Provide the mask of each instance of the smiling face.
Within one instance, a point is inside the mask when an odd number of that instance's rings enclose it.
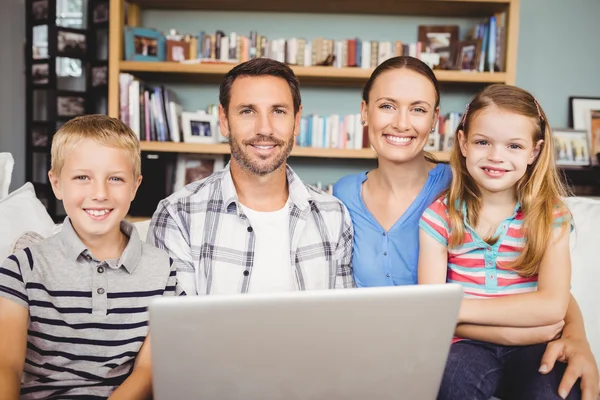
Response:
[[[463,131],[459,131],[458,136],[461,152],[465,159],[468,173],[482,192],[497,193],[510,191],[514,194],[517,182],[525,175],[528,166],[534,162],[540,152],[542,141],[534,144],[533,140],[536,127],[534,119],[519,114],[503,110],[495,106],[489,106],[472,117],[467,136]]]
[[[292,93],[288,84],[284,79],[272,76],[238,77],[231,86],[229,107],[227,113],[220,104],[219,109],[221,131],[225,136],[229,136],[232,160],[245,170],[257,175],[263,176],[271,173],[284,166],[292,150],[299,128],[301,113],[301,108],[295,116]]]
[[[130,153],[124,149],[105,146],[92,139],[83,139],[70,151],[66,154],[63,165],[58,175],[50,171],[49,176],[55,196],[61,200],[75,230],[83,242],[87,244],[98,239],[103,236],[119,235],[121,220],[126,216],[141,180],[141,176],[136,178]]]
[[[361,106],[361,114],[368,127],[369,139],[379,158],[397,162],[404,162],[412,160],[421,154],[428,140],[430,132],[437,122],[439,111],[436,107],[436,94],[434,85],[424,76],[407,68],[389,70],[382,73],[374,82],[369,95],[369,104],[363,102]]]

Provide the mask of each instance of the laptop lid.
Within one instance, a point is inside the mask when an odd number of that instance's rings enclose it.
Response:
[[[392,399],[435,399],[439,387],[463,294],[460,285],[446,284],[314,291],[265,294],[165,297],[156,300],[149,306],[153,372],[154,399],[169,400],[198,398],[207,399]]]

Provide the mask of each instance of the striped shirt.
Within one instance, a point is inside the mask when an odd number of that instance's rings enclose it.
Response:
[[[148,332],[148,318],[147,307],[152,299],[158,296],[176,294],[176,272],[166,253],[142,242],[134,226],[126,221],[121,222],[121,231],[130,238],[120,259],[98,261],[80,240],[67,217],[59,233],[9,256],[0,267],[0,295],[28,308],[29,320],[26,357],[22,379],[21,399],[60,398],[106,398],[122,383],[132,370],[135,358]]]
[[[255,233],[248,218],[240,206],[229,168],[225,168],[204,179],[190,184],[160,202],[149,227],[147,242],[167,251],[177,267],[179,281],[187,294],[222,294],[247,293],[252,275],[255,245]],[[332,196],[302,183],[288,165],[287,178],[289,190],[289,250],[290,262],[294,270],[294,284],[297,290],[342,288],[354,286],[351,262],[352,255],[353,229],[348,211],[340,201]]]
[[[513,215],[500,223],[494,236],[498,240],[493,244],[487,244],[467,222],[466,207],[463,203],[463,209],[465,232],[463,244],[456,248],[448,248],[448,261],[447,282],[462,284],[466,297],[484,298],[537,291],[537,275],[530,277],[522,277],[514,270],[509,268],[509,264],[515,261],[521,253],[525,245],[526,241],[522,227],[524,218],[523,211],[518,203],[515,208]],[[446,198],[439,198],[423,214],[420,221],[420,228],[440,243],[447,247],[450,233]],[[554,226],[558,227],[570,218],[567,208],[561,209],[557,208],[554,214]]]

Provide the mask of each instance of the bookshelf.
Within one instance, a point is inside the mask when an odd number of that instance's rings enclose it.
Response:
[[[441,83],[463,86],[478,86],[494,83],[516,84],[516,72],[520,0],[382,0],[376,3],[359,0],[305,0],[301,2],[282,2],[278,0],[264,0],[253,2],[238,0],[219,1],[209,0],[134,0],[128,3],[128,25],[141,26],[141,10],[149,9],[158,10],[254,11],[331,14],[335,13],[381,15],[483,18],[502,11],[507,12],[506,27],[506,39],[505,72],[489,72],[435,71]],[[109,46],[110,50],[109,61],[108,114],[114,117],[119,117],[119,72],[126,72],[147,81],[190,83],[217,83],[234,64],[210,64],[163,62],[138,62],[122,60],[123,46],[124,17],[125,9],[123,0],[110,0],[110,21],[122,21],[110,25]],[[306,67],[292,66],[303,86],[313,85],[361,88],[371,73],[372,69],[321,67]],[[163,142],[141,142],[142,151],[180,153],[229,154],[228,145],[205,145]],[[374,159],[374,154],[370,149],[352,150],[296,147],[291,155],[298,157],[349,159]],[[442,152],[433,152],[439,161],[448,161],[449,154]]]

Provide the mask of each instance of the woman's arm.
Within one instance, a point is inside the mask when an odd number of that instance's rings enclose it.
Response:
[[[27,308],[6,298],[0,297],[0,400],[17,400],[19,397],[21,382],[21,377],[24,366],[26,354],[28,322],[29,317]]]
[[[538,276],[538,286],[537,291],[528,293],[505,296],[489,299],[464,299],[459,314],[459,323],[465,323],[483,325],[520,327],[533,327],[556,324],[565,318],[570,297],[571,264],[570,260],[569,237],[570,233],[568,229],[556,228],[553,233],[553,238],[548,245],[541,261]]]
[[[448,257],[447,247],[439,242],[421,228],[419,232],[420,247],[418,265],[418,284],[441,284],[446,282]]]
[[[109,400],[119,400],[148,399],[152,397],[152,376],[151,361],[150,336],[148,335],[138,353],[132,373],[113,393],[109,398]]]

